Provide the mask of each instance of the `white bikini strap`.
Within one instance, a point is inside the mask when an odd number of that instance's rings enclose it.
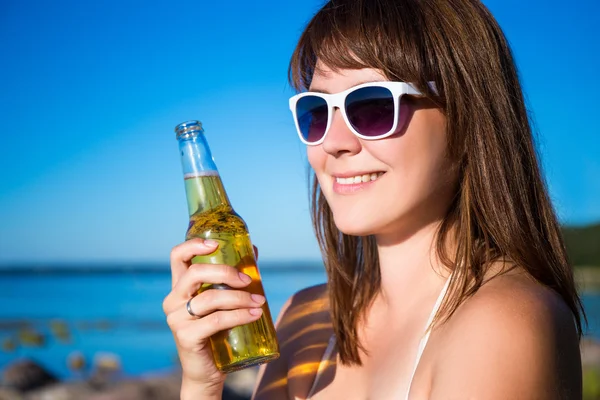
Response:
[[[328,344],[320,362],[311,388],[306,399],[306,400],[310,400],[314,393],[317,387],[318,383],[323,371],[328,365],[332,354],[335,348],[336,340],[335,334],[332,334],[328,342]]]
[[[441,292],[438,297],[429,317],[426,326],[427,331],[424,336],[420,341],[417,355],[416,359],[410,379],[408,387],[406,394],[406,400],[408,400],[410,391],[414,377],[422,355],[429,339],[431,331],[429,328],[441,304],[448,289],[450,282],[451,274],[447,280]]]

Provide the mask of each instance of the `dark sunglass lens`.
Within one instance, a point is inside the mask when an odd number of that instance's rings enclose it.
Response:
[[[388,88],[374,86],[372,87],[365,87],[354,91],[347,96],[345,104],[346,111],[348,118],[354,129],[362,135],[373,137],[386,134],[392,129],[394,122],[394,100],[391,92]]]
[[[316,142],[322,138],[326,129],[328,118],[328,110],[326,101],[321,97],[309,95],[299,99],[296,105],[296,112],[300,131],[305,140],[309,142]]]

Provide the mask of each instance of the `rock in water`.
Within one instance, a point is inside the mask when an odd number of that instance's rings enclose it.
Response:
[[[15,362],[4,370],[2,377],[2,385],[18,391],[23,392],[35,389],[58,382],[58,379],[43,367],[32,360],[24,359]]]
[[[87,365],[86,359],[82,352],[76,351],[72,351],[69,355],[67,359],[67,365],[70,370],[77,373],[84,371]]]
[[[60,342],[64,344],[68,344],[72,342],[72,336],[68,326],[66,322],[62,320],[56,319],[50,322],[50,329],[55,338]]]
[[[122,370],[120,358],[117,354],[109,353],[97,353],[94,358],[94,369],[88,383],[94,388],[98,390],[104,389],[114,382],[119,380]]]
[[[12,352],[16,350],[17,346],[17,342],[12,338],[6,338],[2,343],[1,347],[4,352]]]

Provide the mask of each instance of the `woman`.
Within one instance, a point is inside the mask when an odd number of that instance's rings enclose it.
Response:
[[[315,174],[312,200],[313,220],[328,275],[328,284],[309,288],[294,295],[285,305],[277,322],[282,357],[261,368],[255,399],[581,399],[581,369],[578,344],[584,318],[558,224],[540,173],[518,77],[506,39],[488,10],[477,0],[333,0],[328,2],[308,24],[291,59],[290,80],[299,93],[289,101],[300,138],[307,146],[308,159]],[[239,290],[247,284],[231,266],[190,265],[191,256],[213,252],[212,244],[193,239],[176,247],[171,254],[174,288],[163,304],[176,339],[183,368],[182,398],[209,399],[221,397],[224,376],[215,369],[206,342],[211,333],[259,318],[253,310],[262,302],[240,290],[205,292],[190,303],[202,318],[194,319],[184,310],[187,302],[201,282],[225,283]]]

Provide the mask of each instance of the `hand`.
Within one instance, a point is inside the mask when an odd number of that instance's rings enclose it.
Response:
[[[203,393],[220,396],[226,375],[219,371],[214,364],[211,347],[208,338],[217,332],[252,322],[260,318],[262,311],[260,307],[265,301],[264,297],[241,290],[225,290],[209,289],[197,295],[198,290],[202,284],[225,284],[234,289],[244,288],[251,283],[251,278],[230,266],[211,264],[191,264],[192,258],[197,255],[207,255],[217,250],[217,243],[209,240],[191,239],[173,248],[171,255],[172,289],[163,302],[163,309],[167,317],[167,322],[174,336],[183,371],[183,386],[201,388]],[[197,318],[189,314],[186,306],[191,297],[190,306]]]

